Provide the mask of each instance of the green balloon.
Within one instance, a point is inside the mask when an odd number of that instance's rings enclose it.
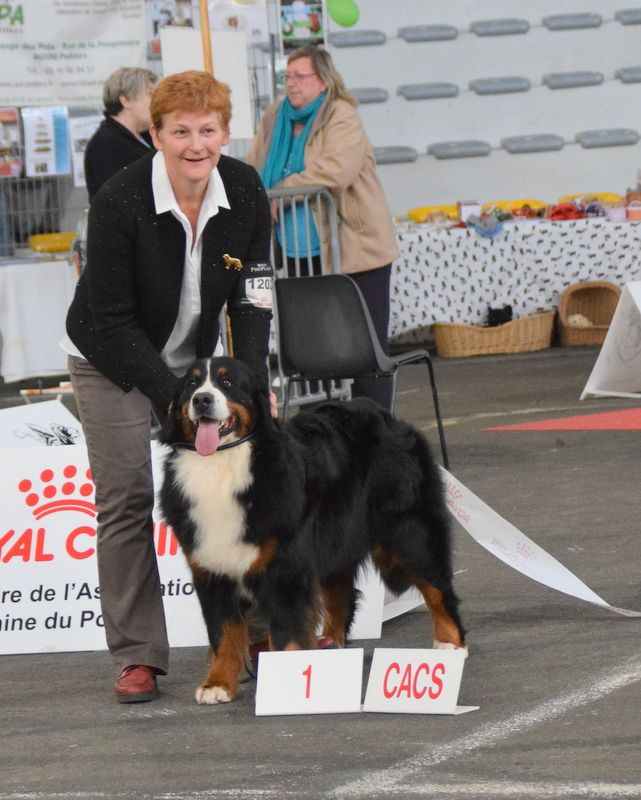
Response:
[[[358,21],[360,14],[357,4],[352,0],[327,0],[327,7],[329,15],[333,21],[342,26],[347,27],[353,26]]]

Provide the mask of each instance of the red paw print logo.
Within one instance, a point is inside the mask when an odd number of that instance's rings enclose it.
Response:
[[[18,484],[18,490],[23,493],[25,503],[30,509],[36,521],[53,513],[64,511],[75,511],[84,513],[92,517],[96,517],[96,508],[93,498],[95,489],[91,479],[91,473],[88,468],[84,474],[80,474],[76,466],[68,465],[62,469],[62,473],[57,477],[53,469],[44,469],[40,474],[36,483],[28,478],[21,479]]]

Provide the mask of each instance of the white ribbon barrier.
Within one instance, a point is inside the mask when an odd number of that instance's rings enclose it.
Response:
[[[446,500],[449,511],[461,526],[483,547],[503,562],[530,578],[553,589],[628,617],[641,617],[641,612],[611,606],[594,592],[558,561],[482,501],[446,470],[440,467],[446,490]]]

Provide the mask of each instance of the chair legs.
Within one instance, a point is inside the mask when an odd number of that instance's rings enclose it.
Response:
[[[285,421],[288,417],[289,410],[290,392],[290,380],[288,376],[283,376],[282,390],[283,404],[283,418]]]
[[[443,466],[449,470],[449,460],[446,446],[444,429],[441,416],[432,361],[427,354],[407,361],[402,364],[397,364],[392,373],[393,383],[391,407],[391,413],[395,414],[395,407],[397,376],[399,367],[408,365],[408,364],[421,362],[425,363],[428,369],[432,394],[434,409],[441,449],[443,462]]]
[[[444,429],[441,416],[433,366],[431,359],[427,358],[425,362],[427,366],[429,374],[435,414],[440,442],[443,460],[443,466],[449,470],[449,461],[446,446]]]

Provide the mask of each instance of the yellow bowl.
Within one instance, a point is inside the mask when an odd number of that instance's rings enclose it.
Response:
[[[608,192],[593,192],[595,193],[584,192],[584,193],[565,195],[559,198],[558,203],[571,202],[576,199],[587,198],[594,198],[601,203],[612,204],[622,203],[624,201],[624,197],[618,193]]]
[[[458,209],[456,205],[433,205],[431,206],[416,207],[408,210],[408,219],[414,222],[422,223],[426,221],[431,214],[436,213],[443,213],[450,217],[454,220],[458,220]]]
[[[58,233],[53,233],[33,235],[29,237],[29,245],[31,249],[37,252],[47,253],[54,252],[65,252],[69,250],[76,235],[74,232],[60,232]]]

